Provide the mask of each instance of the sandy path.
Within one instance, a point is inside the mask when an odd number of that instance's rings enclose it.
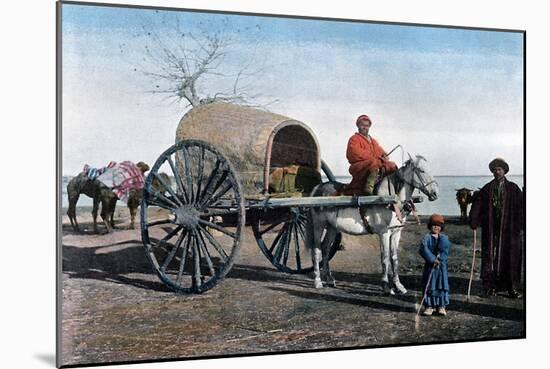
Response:
[[[472,299],[467,303],[466,296],[470,263],[471,231],[465,226],[449,222],[446,231],[454,244],[450,259],[452,298],[448,316],[415,319],[416,307],[421,298],[420,276],[422,264],[417,253],[417,243],[426,230],[425,225],[408,224],[402,238],[401,259],[402,281],[410,292],[403,296],[387,296],[382,293],[379,281],[380,270],[378,244],[375,236],[344,237],[345,250],[338,252],[331,263],[334,275],[338,282],[337,288],[314,289],[311,276],[289,275],[278,272],[261,253],[248,227],[237,261],[226,279],[205,294],[183,296],[172,293],[157,278],[144,254],[139,231],[125,229],[128,219],[125,209],[117,210],[116,218],[120,220],[119,229],[108,235],[92,234],[88,215],[79,215],[80,223],[89,229],[82,234],[74,234],[64,217],[62,296],[63,301],[62,342],[63,365],[204,356],[221,356],[265,352],[302,351],[342,347],[356,347],[433,342],[437,341],[450,342],[479,339],[521,337],[525,335],[524,300],[512,300],[503,295],[490,299],[480,298],[480,280],[474,280]]]

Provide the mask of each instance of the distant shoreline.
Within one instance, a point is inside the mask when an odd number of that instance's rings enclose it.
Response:
[[[463,174],[459,175],[434,175],[434,177],[492,177],[492,175],[490,174],[474,174],[472,175]],[[347,177],[351,178],[351,175],[347,174],[334,174],[335,177],[340,178]],[[510,177],[518,177],[525,176],[525,174],[508,174],[505,176]],[[62,178],[71,178],[76,176],[77,175],[71,174],[64,174],[63,173]]]
[[[454,178],[473,177],[492,177],[492,175],[490,174],[484,174],[482,175],[435,175],[432,177],[445,177]],[[525,176],[525,174],[507,174],[506,177],[520,177]],[[344,175],[335,175],[336,178],[351,178],[351,175],[348,174]]]

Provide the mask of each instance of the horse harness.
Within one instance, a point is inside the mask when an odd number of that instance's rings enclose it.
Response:
[[[416,208],[412,199],[407,199],[402,204],[401,209],[395,204],[391,204],[387,206],[395,212],[398,219],[401,224],[389,227],[390,228],[400,228],[404,226],[403,221],[403,213],[405,217],[412,213],[418,223],[420,223],[418,216],[416,212]],[[396,195],[400,191],[404,184],[408,184],[409,186],[414,187],[414,181],[409,182],[397,172],[396,173],[401,183],[397,185],[388,180],[388,193],[392,195],[392,187]],[[368,234],[374,234],[373,230],[367,220],[366,213],[366,209],[360,205],[359,201],[358,199],[357,204],[361,217],[367,230]],[[415,175],[418,177],[421,188],[425,188],[436,181],[435,180],[425,183],[422,177],[418,173],[415,166],[413,168],[413,180]],[[377,182],[377,186],[383,180],[384,176],[380,176]]]

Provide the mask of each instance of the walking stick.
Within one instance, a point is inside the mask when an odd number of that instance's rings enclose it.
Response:
[[[416,316],[417,319],[424,302],[427,295],[427,293],[434,271],[437,266],[434,264],[429,275],[429,277],[425,287],[423,297],[420,303]]]
[[[421,301],[415,317],[415,330],[419,332],[420,325],[420,321],[419,314],[424,302],[427,295],[427,293],[433,274],[436,267],[435,263],[429,275],[429,277],[425,287],[423,297]]]
[[[473,246],[473,250],[472,263],[470,276],[468,288],[467,297],[467,301],[471,300],[470,299],[470,296],[471,286],[473,278],[475,262],[476,242],[477,237],[476,236],[476,229],[473,230],[474,235]]]

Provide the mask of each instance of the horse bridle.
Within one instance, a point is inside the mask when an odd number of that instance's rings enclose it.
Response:
[[[433,179],[425,184],[423,177],[419,174],[418,166],[415,165],[412,159],[411,158],[406,165],[412,165],[413,169],[412,181],[410,182],[405,179],[398,170],[400,179],[405,183],[414,188],[420,189],[425,195],[427,191],[427,187],[433,183],[438,183]],[[414,178],[415,174],[418,178],[421,186],[416,186],[414,182]]]

